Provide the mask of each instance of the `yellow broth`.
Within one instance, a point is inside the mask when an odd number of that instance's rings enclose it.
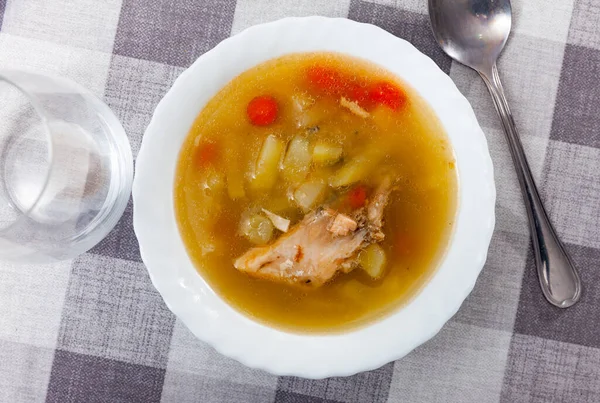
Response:
[[[389,72],[367,61],[336,53],[308,53],[289,55],[265,62],[241,74],[225,86],[201,111],[181,149],[175,183],[175,210],[181,235],[188,252],[198,271],[218,295],[240,312],[269,326],[296,332],[339,332],[367,324],[390,313],[411,299],[424,285],[434,272],[445,251],[451,234],[457,202],[457,179],[452,149],[441,125],[432,110],[411,88]],[[306,212],[292,204],[287,196],[292,186],[280,177],[271,191],[253,191],[250,183],[262,144],[267,136],[273,135],[287,143],[302,130],[296,126],[297,115],[292,104],[292,95],[299,93],[308,96],[315,102],[310,112],[318,115],[318,131],[307,134],[312,146],[318,139],[343,146],[345,160],[350,160],[370,145],[384,151],[385,157],[377,166],[395,177],[397,186],[385,211],[384,240],[381,244],[387,255],[385,274],[381,279],[373,280],[359,267],[348,274],[339,274],[322,287],[294,286],[251,277],[233,268],[233,260],[255,245],[239,234],[240,217],[250,208],[265,208],[291,219],[292,226],[300,221]],[[355,83],[388,81],[403,89],[408,100],[400,110],[371,105],[369,119],[357,116],[341,105],[336,97],[316,90],[307,83],[307,70],[312,66],[325,66],[339,71]],[[252,98],[267,94],[277,100],[278,114],[276,121],[267,126],[254,126],[248,119],[246,109]],[[246,196],[232,201],[227,192],[227,177],[244,171],[243,182]],[[198,148],[208,143],[214,145],[215,159],[208,165],[198,163]],[[310,175],[328,177],[339,168],[339,163]],[[378,178],[377,169],[362,182],[367,186],[374,187]],[[329,200],[344,197],[345,188],[330,194]]]

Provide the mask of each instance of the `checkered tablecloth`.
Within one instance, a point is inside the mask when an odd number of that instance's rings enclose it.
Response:
[[[436,337],[400,361],[351,377],[313,381],[272,375],[243,367],[195,339],[167,308],[151,284],[141,259],[132,227],[131,203],[117,227],[102,243],[80,258],[48,266],[20,266],[0,263],[0,402],[348,402],[600,402],[600,0],[513,0],[513,32],[499,63],[500,73],[536,179],[550,215],[579,268],[585,288],[581,303],[566,310],[555,309],[543,300],[535,272],[524,208],[510,157],[494,107],[478,75],[446,57],[433,41],[423,0],[0,0],[0,68],[27,68],[69,77],[101,96],[120,118],[129,136],[135,156],[155,106],[179,74],[200,55],[222,40],[249,26],[287,16],[318,15],[341,17],[372,23],[412,42],[450,75],[470,101],[488,138],[498,191],[497,224],[486,265],[472,293],[457,314]]]

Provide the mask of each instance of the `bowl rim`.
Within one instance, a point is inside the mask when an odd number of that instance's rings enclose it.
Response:
[[[346,376],[380,367],[403,356],[434,336],[455,313],[471,291],[486,259],[495,221],[494,209],[496,194],[492,164],[485,137],[469,103],[452,81],[434,62],[409,43],[375,26],[346,19],[314,16],[287,18],[251,27],[227,39],[201,56],[181,74],[158,105],[144,135],[136,163],[136,172],[133,187],[133,225],[140,247],[140,252],[152,282],[169,308],[195,336],[214,347],[217,351],[246,365],[278,375],[292,375],[316,379],[334,376]],[[175,167],[181,145],[200,110],[224,85],[240,73],[261,62],[286,54],[304,51],[331,51],[344,53],[370,60],[393,72],[414,88],[436,113],[446,131],[454,149],[459,179],[459,199],[453,233],[446,253],[434,274],[410,302],[383,318],[364,327],[337,334],[295,334],[271,328],[238,312],[217,295],[195,269],[182,242],[175,220],[173,197]]]

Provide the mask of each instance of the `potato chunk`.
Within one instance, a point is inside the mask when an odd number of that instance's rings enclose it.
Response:
[[[320,141],[315,144],[312,155],[312,159],[315,164],[323,166],[329,165],[333,165],[341,159],[343,152],[342,147],[336,145],[332,145],[322,141]]]
[[[349,160],[336,171],[329,181],[330,186],[337,188],[347,186],[362,180],[369,175],[379,162],[383,159],[384,155],[383,151],[378,150],[374,147],[371,147],[361,154]]]
[[[382,247],[378,244],[372,244],[365,248],[359,255],[359,261],[362,268],[371,278],[376,279],[381,278],[384,272],[387,260],[385,252]]]
[[[277,180],[279,171],[278,169],[279,163],[284,147],[283,142],[274,135],[270,135],[264,140],[256,165],[255,173],[251,183],[253,188],[257,190],[269,190],[274,186]]]
[[[300,183],[305,179],[310,167],[312,157],[309,148],[309,141],[304,135],[297,135],[290,141],[282,166],[282,173],[285,180],[292,183]]]
[[[319,202],[320,202],[325,194],[326,186],[323,182],[316,180],[312,180],[304,183],[294,192],[294,199],[299,206],[304,210],[308,210],[315,206]]]

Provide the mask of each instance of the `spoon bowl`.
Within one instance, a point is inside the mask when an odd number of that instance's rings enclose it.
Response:
[[[432,28],[436,39],[444,51],[455,60],[476,70],[490,71],[503,48],[508,38],[511,28],[511,6],[509,1],[497,0],[429,0],[429,9]]]

